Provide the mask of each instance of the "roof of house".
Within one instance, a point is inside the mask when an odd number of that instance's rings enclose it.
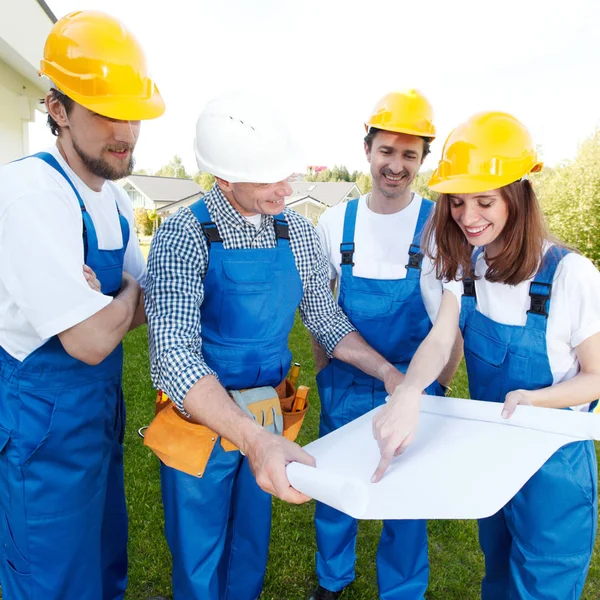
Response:
[[[126,178],[124,183],[127,182],[134,186],[138,191],[146,196],[151,200],[155,202],[175,202],[196,195],[204,195],[205,191],[194,180],[168,177],[164,177],[144,175],[131,175]]]
[[[160,214],[170,214],[179,209],[180,208],[189,207],[206,194],[204,192],[200,192],[190,196],[171,203],[165,204],[157,208],[157,212]]]
[[[309,197],[327,206],[334,206],[343,200],[353,189],[357,185],[353,182],[291,182],[292,191],[292,195],[286,198],[286,205],[288,206],[306,198]]]
[[[52,22],[52,23],[56,23],[57,19],[53,12],[44,0],[36,0],[39,5],[44,11],[48,17]]]

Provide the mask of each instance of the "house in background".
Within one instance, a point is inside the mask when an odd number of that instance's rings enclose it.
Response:
[[[361,192],[355,182],[306,182],[300,181],[290,183],[293,191],[292,195],[286,198],[286,207],[292,209],[316,223],[320,215],[328,208],[349,200],[360,196]]]
[[[169,181],[184,182],[189,185],[195,183],[190,180],[146,176],[140,175],[133,175],[123,180],[125,189],[132,199],[135,208],[142,207],[150,210],[155,209],[162,218],[166,217],[176,212],[179,208],[188,207],[204,195],[204,191],[196,184],[201,193],[194,193],[184,197],[183,194],[189,192],[190,188],[182,186],[178,192],[183,196],[177,200],[165,201],[167,192],[172,199],[177,184],[169,184]],[[292,194],[286,198],[286,207],[292,209],[316,223],[320,215],[328,208],[360,196],[361,192],[356,184],[352,182],[311,182],[295,181],[290,183]],[[141,189],[161,185],[162,195],[152,191],[142,194]],[[155,182],[151,180],[165,180],[160,182]]]
[[[29,154],[29,123],[35,121],[35,109],[45,112],[45,107],[39,102],[46,94],[49,84],[37,74],[43,53],[45,41],[56,19],[52,12],[43,0],[19,0],[0,3],[0,107],[0,165]]]
[[[119,182],[131,199],[134,210],[140,208],[150,211],[155,210],[163,217],[170,215],[179,207],[179,202],[183,206],[188,206],[205,195],[205,191],[193,180],[177,178],[143,175],[130,175]],[[174,204],[178,204],[174,209],[169,208]]]

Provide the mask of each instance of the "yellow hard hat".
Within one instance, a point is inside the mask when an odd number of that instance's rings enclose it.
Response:
[[[442,193],[476,193],[500,188],[518,180],[530,172],[539,172],[544,165],[539,160],[530,134],[524,125],[512,115],[501,112],[483,112],[474,115],[451,132],[444,145],[441,159],[428,184],[429,189]]]
[[[41,63],[40,74],[48,77],[60,91],[79,104],[98,114],[120,120],[141,120],[159,117],[165,110],[164,102],[153,80],[149,77],[144,54],[138,41],[120,20],[98,11],[87,10],[70,13],[56,22],[47,38]]]
[[[433,111],[429,102],[422,93],[415,89],[388,93],[378,101],[373,110],[370,118],[365,125],[367,132],[371,126],[382,130],[431,138],[435,138],[435,128],[433,124]]]

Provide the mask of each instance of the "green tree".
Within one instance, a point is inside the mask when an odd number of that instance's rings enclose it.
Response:
[[[172,177],[186,179],[193,179],[187,172],[185,168],[179,155],[175,155],[170,161],[167,165],[165,165],[155,172],[155,176],[168,177]]]
[[[362,194],[366,194],[372,190],[372,179],[370,174],[360,173],[357,177],[355,181],[361,193]]]
[[[327,182],[331,181],[331,175],[332,171],[328,168],[318,173],[313,181],[320,182]]]
[[[193,178],[196,183],[205,191],[209,191],[213,187],[215,180],[214,175],[204,172],[199,171],[194,174]]]
[[[148,218],[152,225],[152,229],[151,234],[153,235],[156,231],[162,222],[162,219],[155,209],[147,211]]]
[[[153,223],[149,217],[149,211],[143,208],[134,208],[134,218],[136,231],[137,235],[148,236],[152,235],[153,231]]]
[[[414,191],[423,197],[436,201],[439,196],[439,193],[435,192],[427,187],[427,184],[429,181],[433,172],[432,170],[428,170],[419,173],[415,178],[413,182],[411,187],[413,191]]]
[[[358,171],[354,171],[351,176],[346,166],[342,165],[334,165],[333,169],[328,168],[317,173],[313,169],[309,169],[304,176],[304,180],[308,182],[338,182],[342,181],[349,182],[354,182],[361,173]]]
[[[598,129],[582,143],[574,161],[563,164],[555,169],[543,172],[534,177],[534,183],[550,228],[552,232],[567,243],[576,247],[600,267],[600,129]]]
[[[344,165],[335,165],[331,171],[330,177],[329,181],[338,182],[350,182],[350,177],[349,173],[347,169]]]

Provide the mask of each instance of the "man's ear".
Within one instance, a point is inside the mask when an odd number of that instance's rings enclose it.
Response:
[[[52,93],[48,93],[45,98],[45,105],[49,114],[59,127],[69,127],[69,123],[67,115],[66,110],[63,104],[56,99]]]
[[[371,152],[366,142],[364,142],[364,148],[367,160],[370,163]]]
[[[215,177],[216,182],[220,189],[222,193],[228,193],[232,191],[232,189],[231,184],[227,181],[218,177]]]

